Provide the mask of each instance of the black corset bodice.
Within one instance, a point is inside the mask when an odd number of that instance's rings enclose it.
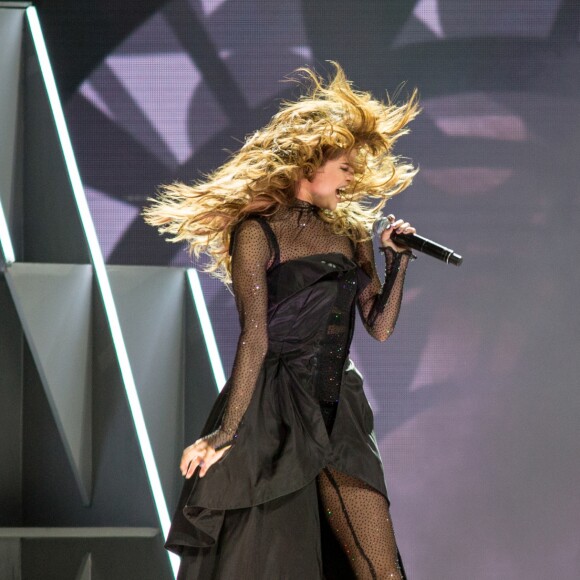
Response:
[[[269,351],[307,360],[312,375],[313,395],[322,403],[335,403],[339,400],[341,375],[351,342],[355,310],[355,300],[359,286],[370,281],[366,276],[362,276],[354,262],[339,252],[305,257],[278,264],[268,272],[268,323]]]

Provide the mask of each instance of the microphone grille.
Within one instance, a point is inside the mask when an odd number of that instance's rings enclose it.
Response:
[[[378,219],[374,222],[372,230],[373,230],[373,234],[376,236],[381,236],[382,232],[389,228],[391,224],[389,220],[385,217],[383,217]]]

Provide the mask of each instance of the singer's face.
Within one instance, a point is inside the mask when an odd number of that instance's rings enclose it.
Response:
[[[299,181],[296,197],[323,209],[334,210],[340,200],[341,191],[349,185],[353,178],[353,168],[351,160],[352,152],[342,154],[341,156],[327,161],[318,170],[310,180],[303,178]]]

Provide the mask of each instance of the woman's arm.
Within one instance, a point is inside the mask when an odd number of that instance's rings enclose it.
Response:
[[[371,279],[370,283],[362,290],[358,297],[358,308],[366,330],[375,338],[380,341],[386,340],[394,330],[399,314],[406,271],[409,261],[413,256],[411,252],[394,244],[390,239],[392,232],[405,233],[414,233],[415,229],[402,220],[395,221],[394,216],[392,226],[381,234],[381,253],[384,253],[385,263],[385,279],[382,285],[375,266],[373,245],[371,240],[357,244],[355,260]]]
[[[220,428],[199,440],[184,451],[181,464],[182,473],[187,477],[191,477],[197,465],[201,465],[200,476],[204,475],[212,464],[219,460],[227,448],[235,442],[239,426],[251,400],[268,345],[267,322],[267,287],[266,272],[271,256],[270,248],[263,229],[256,220],[247,220],[241,224],[236,232],[232,256],[232,281],[241,327],[234,364],[228,387],[229,392],[223,419]]]

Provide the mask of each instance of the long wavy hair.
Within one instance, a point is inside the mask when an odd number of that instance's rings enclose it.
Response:
[[[410,163],[393,154],[393,145],[400,136],[408,133],[408,124],[419,112],[417,90],[402,104],[374,99],[370,93],[353,89],[340,66],[333,62],[334,74],[327,82],[309,68],[298,69],[296,78],[306,86],[305,94],[296,101],[285,101],[278,112],[265,127],[248,136],[242,148],[213,173],[190,185],[179,182],[159,187],[158,196],[143,212],[145,221],[159,229],[160,233],[170,235],[170,242],[187,242],[190,250],[197,258],[202,252],[210,258],[204,269],[227,283],[231,278],[231,258],[228,251],[232,232],[237,225],[251,214],[270,216],[294,201],[297,183],[303,178],[311,179],[324,162],[352,151],[354,177],[335,211],[321,210],[320,217],[330,223],[336,233],[348,236],[355,242],[369,239],[372,224],[390,198],[410,185],[417,171]]]

